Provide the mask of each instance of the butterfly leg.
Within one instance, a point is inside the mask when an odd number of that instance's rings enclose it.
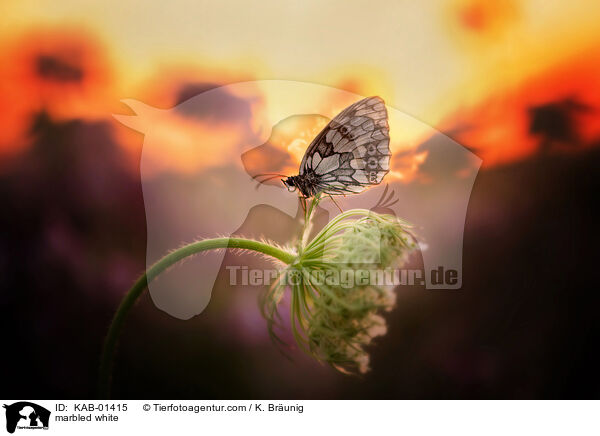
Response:
[[[329,194],[330,199],[331,199],[336,206],[340,211],[342,214],[343,212],[343,211],[334,199],[332,195]]]
[[[307,207],[306,202],[307,198],[303,196],[299,196],[299,198],[304,214],[306,214]]]

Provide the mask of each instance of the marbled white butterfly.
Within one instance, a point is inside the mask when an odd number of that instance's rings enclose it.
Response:
[[[359,101],[349,106],[336,116],[314,139],[309,145],[300,165],[299,174],[282,180],[285,186],[291,191],[298,189],[303,197],[312,197],[320,192],[329,195],[340,195],[360,192],[369,186],[379,184],[388,172],[391,154],[389,147],[389,129],[386,110],[384,102],[380,97],[374,96]]]

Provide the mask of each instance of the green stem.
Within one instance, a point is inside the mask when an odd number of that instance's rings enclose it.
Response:
[[[110,384],[115,351],[119,335],[127,315],[149,283],[160,274],[173,265],[185,258],[204,251],[213,249],[234,248],[251,250],[271,256],[287,264],[291,263],[296,259],[296,255],[267,244],[256,241],[239,238],[216,238],[195,242],[184,246],[170,253],[162,258],[141,275],[127,293],[121,302],[111,322],[105,341],[100,362],[99,381],[99,398],[108,399],[110,395]]]

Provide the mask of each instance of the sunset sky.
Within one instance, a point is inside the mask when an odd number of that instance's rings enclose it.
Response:
[[[305,81],[337,87],[365,95],[380,94],[388,104],[438,129],[451,129],[456,124],[486,124],[485,133],[473,132],[455,139],[474,142],[466,145],[476,149],[504,146],[491,137],[506,142],[525,141],[508,155],[526,155],[531,148],[514,128],[523,121],[522,113],[510,115],[503,106],[496,111],[501,115],[483,114],[479,121],[480,107],[489,107],[490,101],[513,108],[529,103],[516,95],[526,95],[533,83],[540,89],[531,97],[536,104],[581,92],[581,78],[569,79],[586,68],[589,81],[600,71],[600,33],[597,29],[600,3],[594,1],[442,0],[423,2],[372,2],[348,1],[343,3],[263,1],[259,3],[231,2],[171,1],[167,9],[160,3],[139,1],[105,2],[8,0],[0,5],[4,23],[0,31],[0,45],[5,48],[0,56],[0,65],[10,65],[2,86],[12,88],[0,104],[18,113],[21,106],[31,107],[33,103],[16,100],[37,98],[26,85],[28,95],[22,96],[13,82],[24,79],[21,70],[14,70],[22,53],[45,46],[49,50],[59,49],[61,38],[76,46],[82,46],[84,55],[77,58],[98,75],[89,93],[67,109],[62,98],[56,104],[58,115],[110,118],[110,113],[126,111],[118,100],[132,97],[159,107],[174,106],[173,87],[184,81],[230,83],[242,80],[281,79]],[[6,133],[20,124],[6,121],[1,126],[0,141],[6,150],[18,134]],[[552,82],[545,86],[548,77],[562,68],[561,91]],[[486,164],[509,159],[502,150],[493,150]],[[501,133],[490,131],[489,123],[503,125]],[[44,104],[53,106],[52,97],[44,96]],[[597,95],[590,100],[600,103]],[[590,83],[595,93],[599,87]]]

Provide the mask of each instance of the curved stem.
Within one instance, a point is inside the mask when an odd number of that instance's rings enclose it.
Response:
[[[105,340],[100,363],[99,380],[99,392],[100,398],[109,398],[110,392],[110,382],[116,345],[125,318],[149,283],[161,273],[181,260],[185,258],[204,251],[213,249],[230,248],[246,249],[262,253],[275,258],[287,264],[291,263],[296,259],[296,255],[267,244],[256,241],[239,238],[215,238],[195,242],[184,246],[166,255],[153,265],[143,274],[137,280],[127,293],[121,302],[112,320]]]

